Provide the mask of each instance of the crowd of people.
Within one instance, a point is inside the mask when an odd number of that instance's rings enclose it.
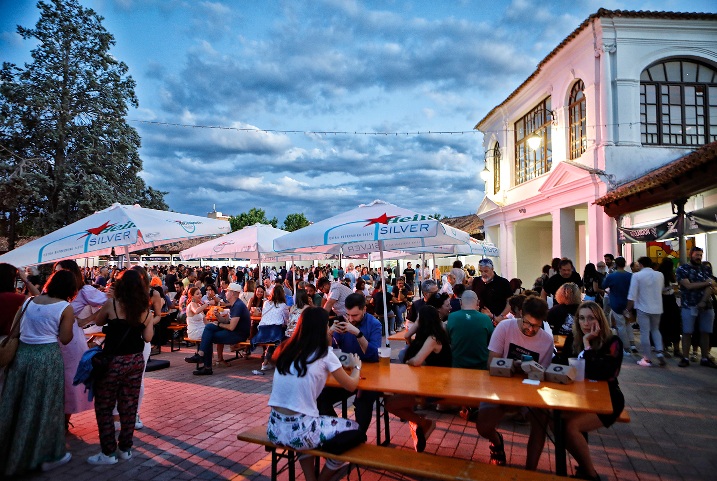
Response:
[[[371,421],[373,405],[380,393],[356,391],[361,362],[378,362],[382,337],[403,330],[407,345],[397,357],[405,364],[484,369],[498,356],[522,360],[526,355],[544,367],[578,356],[586,360],[586,377],[608,381],[614,410],[610,415],[576,414],[565,417],[567,446],[579,464],[577,477],[598,480],[583,433],[614,423],[625,405],[617,380],[624,357],[642,366],[663,365],[673,355],[681,368],[690,365],[699,347],[702,366],[717,367],[711,354],[716,284],[710,264],[702,261],[702,249],[693,248],[688,263],[675,268],[670,258],[655,266],[649,257],[641,257],[628,268],[626,259],[606,254],[601,262],[586,265],[581,276],[570,259],[554,259],[527,290],[521,280],[499,277],[490,258],[480,260],[477,271],[457,260],[447,272],[436,272],[423,265],[378,270],[359,265],[276,268],[186,267],[81,268],[73,261],[58,262],[44,285],[37,272],[0,264],[0,301],[11,308],[0,311],[0,337],[10,334],[14,323],[19,325],[20,346],[3,379],[0,403],[0,471],[7,476],[35,469],[48,470],[70,461],[63,439],[74,413],[95,409],[101,451],[87,460],[92,464],[113,464],[132,457],[132,433],[143,426],[140,417],[144,373],[149,355],[168,340],[168,323],[185,323],[188,337],[199,341],[198,353],[185,359],[198,365],[194,375],[212,375],[214,365],[224,365],[224,346],[245,341],[264,345],[262,371],[275,370],[268,433],[273,442],[302,450],[338,439],[361,442]],[[549,413],[484,403],[477,409],[455,407],[461,416],[475,421],[478,434],[489,441],[490,463],[505,465],[504,439],[496,427],[506,415],[524,419],[531,425],[525,468],[536,469],[551,421]],[[85,333],[104,332],[104,352],[112,355],[107,373],[94,382],[94,403],[72,379],[88,348]],[[415,410],[412,397],[389,395],[385,408],[409,423],[416,451],[423,451],[435,424]],[[353,397],[356,422],[336,419],[334,403]],[[306,479],[315,479],[313,459],[301,457]],[[347,375],[333,350],[348,354],[351,373]],[[553,334],[568,336],[562,353],[555,353]],[[428,399],[440,409],[454,409],[442,399]],[[330,373],[342,387],[323,387]],[[322,479],[342,466],[328,462]],[[639,344],[635,342],[634,328],[640,329]]]

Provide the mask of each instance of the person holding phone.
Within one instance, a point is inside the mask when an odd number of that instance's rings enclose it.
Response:
[[[335,319],[330,328],[333,346],[348,354],[357,354],[362,362],[378,362],[378,350],[381,344],[382,335],[382,328],[380,322],[373,316],[366,312],[366,300],[364,294],[354,293],[347,296],[344,305],[346,312],[345,317]],[[368,429],[371,421],[373,406],[380,393],[358,390],[354,403],[356,420],[364,434]],[[333,406],[336,402],[346,399],[354,394],[341,389],[328,387],[323,389],[317,400],[320,415],[336,416]]]

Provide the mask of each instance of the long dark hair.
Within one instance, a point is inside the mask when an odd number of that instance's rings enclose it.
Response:
[[[57,270],[58,267],[63,270],[67,270],[73,274],[75,278],[75,282],[78,290],[82,288],[84,284],[84,277],[78,265],[75,260],[69,259],[58,261],[53,267],[53,271]]]
[[[133,326],[137,326],[142,325],[144,320],[142,316],[149,308],[149,304],[150,300],[146,280],[138,270],[132,269],[123,271],[119,274],[114,285],[114,297],[116,301],[120,303],[125,314],[125,318],[128,323]]]
[[[263,302],[266,300],[265,289],[262,285],[257,285],[254,292],[254,296],[250,299],[249,305],[246,307],[260,307],[260,309],[263,305]],[[264,294],[261,299],[256,295],[256,291],[261,288]]]
[[[406,350],[404,361],[407,361],[415,356],[422,348],[424,344],[429,337],[435,337],[438,343],[446,348],[450,348],[450,340],[447,333],[443,327],[438,310],[432,306],[425,305],[418,310],[418,327],[415,338]]]
[[[309,304],[309,299],[306,290],[302,289],[297,289],[297,291],[295,299],[295,304],[296,308],[300,309],[303,308]]]
[[[598,273],[595,264],[591,263],[587,263],[584,269],[583,278],[584,279],[596,279]]]
[[[283,375],[289,375],[292,365],[296,368],[298,378],[306,375],[308,364],[324,357],[328,353],[329,342],[327,332],[329,322],[328,313],[321,307],[307,307],[300,316],[295,330],[290,338],[278,348],[274,357],[277,371]]]
[[[674,266],[672,260],[668,258],[664,258],[659,266],[658,271],[662,273],[665,279],[665,287],[669,286],[670,283],[675,282],[676,278],[675,279]]]

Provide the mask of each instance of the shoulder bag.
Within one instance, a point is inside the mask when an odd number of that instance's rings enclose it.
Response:
[[[20,327],[22,319],[26,310],[33,298],[31,296],[25,303],[21,312],[15,317],[8,336],[0,342],[0,367],[5,367],[12,363],[15,357],[19,345]]]

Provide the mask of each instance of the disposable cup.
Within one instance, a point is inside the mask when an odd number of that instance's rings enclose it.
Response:
[[[575,381],[584,381],[585,377],[585,360],[576,358],[569,358],[569,365],[575,367],[576,371],[576,376]]]

